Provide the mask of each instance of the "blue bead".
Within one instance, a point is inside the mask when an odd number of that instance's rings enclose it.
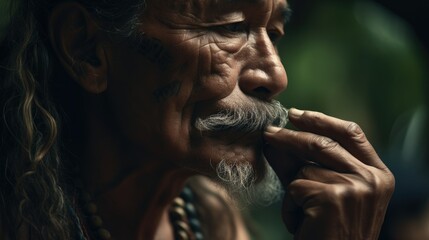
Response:
[[[196,212],[197,214],[195,207],[192,203],[188,203],[185,205],[185,209],[189,217],[196,217]]]
[[[199,231],[201,228],[201,224],[199,220],[194,218],[190,219],[189,220],[189,225],[191,226],[192,230],[197,231]]]
[[[203,240],[204,238],[202,234],[203,233],[197,232],[195,232],[194,235],[195,235],[195,239],[198,240]]]
[[[185,187],[180,194],[180,198],[181,196],[185,201],[186,202],[194,201],[193,200],[193,194],[192,190],[188,187]]]

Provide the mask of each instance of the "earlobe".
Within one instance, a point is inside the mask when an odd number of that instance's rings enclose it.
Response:
[[[106,49],[106,42],[105,37],[88,11],[82,6],[75,2],[65,2],[56,6],[52,11],[49,22],[49,32],[51,43],[58,58],[68,74],[87,91],[95,94],[103,92],[107,87],[107,73],[108,69]]]
[[[88,92],[96,94],[104,92],[107,88],[107,67],[108,65],[106,61],[107,57],[105,51],[104,46],[99,46],[94,49],[96,56],[87,56],[82,58],[77,61],[74,61],[71,67],[71,72],[73,78]]]

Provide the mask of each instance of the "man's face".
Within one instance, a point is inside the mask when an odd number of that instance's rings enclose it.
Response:
[[[245,108],[249,103],[258,100],[263,102],[268,101],[281,92],[287,85],[286,73],[277,54],[275,44],[284,33],[284,24],[287,13],[287,3],[283,0],[169,0],[159,1],[153,0],[148,2],[148,6],[142,18],[142,23],[138,31],[145,34],[137,41],[115,44],[110,51],[110,68],[107,95],[121,133],[129,139],[132,144],[141,147],[145,154],[211,175],[211,166],[223,160],[254,163],[261,159],[261,132],[246,133],[222,131],[218,133],[204,133],[195,128],[196,118],[203,118],[227,109]]]

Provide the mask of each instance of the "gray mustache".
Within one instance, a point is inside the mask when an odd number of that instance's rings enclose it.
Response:
[[[269,125],[280,127],[285,127],[288,121],[288,110],[279,102],[275,100],[268,102],[263,102],[254,100],[249,102],[245,106],[238,108],[223,110],[217,113],[211,115],[205,118],[196,118],[195,125],[196,129],[203,132],[206,131],[210,132],[227,131],[251,132],[262,131]]]

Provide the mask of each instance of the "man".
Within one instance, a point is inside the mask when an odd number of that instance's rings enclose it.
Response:
[[[274,199],[279,188],[264,159],[270,163],[286,190],[282,215],[287,227],[299,239],[376,239],[394,186],[393,176],[381,161],[359,127],[355,124],[314,112],[290,109],[288,119],[300,130],[294,131],[280,128],[286,123],[286,110],[272,99],[287,86],[286,73],[277,54],[275,44],[284,34],[284,26],[290,12],[285,0],[165,0],[91,1],[21,0],[16,9],[2,49],[2,101],[3,117],[1,216],[2,235],[9,239],[250,239],[242,220],[228,198],[212,182],[224,183],[231,194],[239,194],[247,200],[260,196],[267,201]]]

